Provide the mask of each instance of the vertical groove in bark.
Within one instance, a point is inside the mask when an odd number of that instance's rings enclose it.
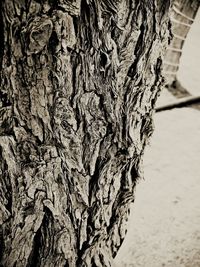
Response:
[[[63,266],[99,266],[110,266],[125,236],[130,203],[134,201],[134,190],[137,180],[142,174],[142,155],[147,141],[153,130],[152,121],[153,108],[162,83],[161,70],[163,50],[168,41],[168,17],[169,1],[85,1],[46,1],[42,3],[32,0],[25,4],[21,1],[4,0],[1,11],[3,19],[4,47],[1,67],[0,138],[1,165],[0,182],[0,226],[3,243],[2,249],[1,262],[5,267],[40,266],[44,267]]]
[[[171,16],[172,30],[173,38],[170,45],[167,50],[166,53],[164,60],[164,65],[163,72],[166,77],[167,83],[169,85],[171,85],[176,79],[177,74],[179,67],[180,59],[182,54],[182,50],[185,40],[190,29],[196,16],[197,12],[199,8],[200,4],[199,0],[178,0],[174,1],[173,6],[171,12]]]

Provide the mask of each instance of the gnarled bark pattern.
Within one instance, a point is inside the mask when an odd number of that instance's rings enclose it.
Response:
[[[0,23],[1,44],[0,139],[0,211],[1,264],[6,267],[40,266],[44,267],[65,266],[73,267],[78,266],[110,266],[125,236],[130,203],[134,201],[134,190],[137,179],[141,176],[141,160],[145,145],[152,132],[152,114],[156,99],[162,83],[161,70],[163,50],[168,41],[168,17],[169,1],[164,0],[142,1],[100,1],[94,0],[58,1],[54,0],[38,1],[34,0],[28,1],[6,0],[1,2],[1,11],[2,19]]]

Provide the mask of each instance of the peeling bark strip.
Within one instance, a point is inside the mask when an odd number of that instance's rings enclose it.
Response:
[[[152,132],[152,116],[154,105],[162,83],[161,70],[163,50],[168,41],[168,17],[169,1],[165,0],[118,1],[94,0],[58,1],[54,0],[38,1],[1,0],[0,19],[1,50],[0,128],[0,246],[1,265],[5,267],[21,267],[25,266],[58,267],[93,267],[110,266],[125,236],[130,203],[134,201],[134,190],[137,180],[141,174],[141,158],[147,141]]]

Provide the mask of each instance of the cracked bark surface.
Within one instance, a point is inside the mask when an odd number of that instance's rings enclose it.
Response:
[[[105,267],[110,266],[125,236],[130,203],[134,201],[134,189],[137,181],[142,175],[142,157],[145,146],[153,130],[152,119],[155,103],[163,82],[161,71],[163,53],[169,38],[169,21],[168,17],[169,1],[164,0],[140,1],[123,0],[115,1],[78,0],[74,1],[61,0],[33,1],[6,0],[1,2],[0,37],[1,42],[0,57],[0,189],[0,257],[1,266],[8,267],[49,267],[53,266],[62,267]]]

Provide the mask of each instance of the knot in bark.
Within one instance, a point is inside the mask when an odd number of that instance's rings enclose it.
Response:
[[[53,24],[51,20],[47,18],[36,18],[31,24],[29,28],[30,35],[29,36],[28,54],[36,54],[43,50],[44,47],[48,44],[51,34],[52,34]]]

